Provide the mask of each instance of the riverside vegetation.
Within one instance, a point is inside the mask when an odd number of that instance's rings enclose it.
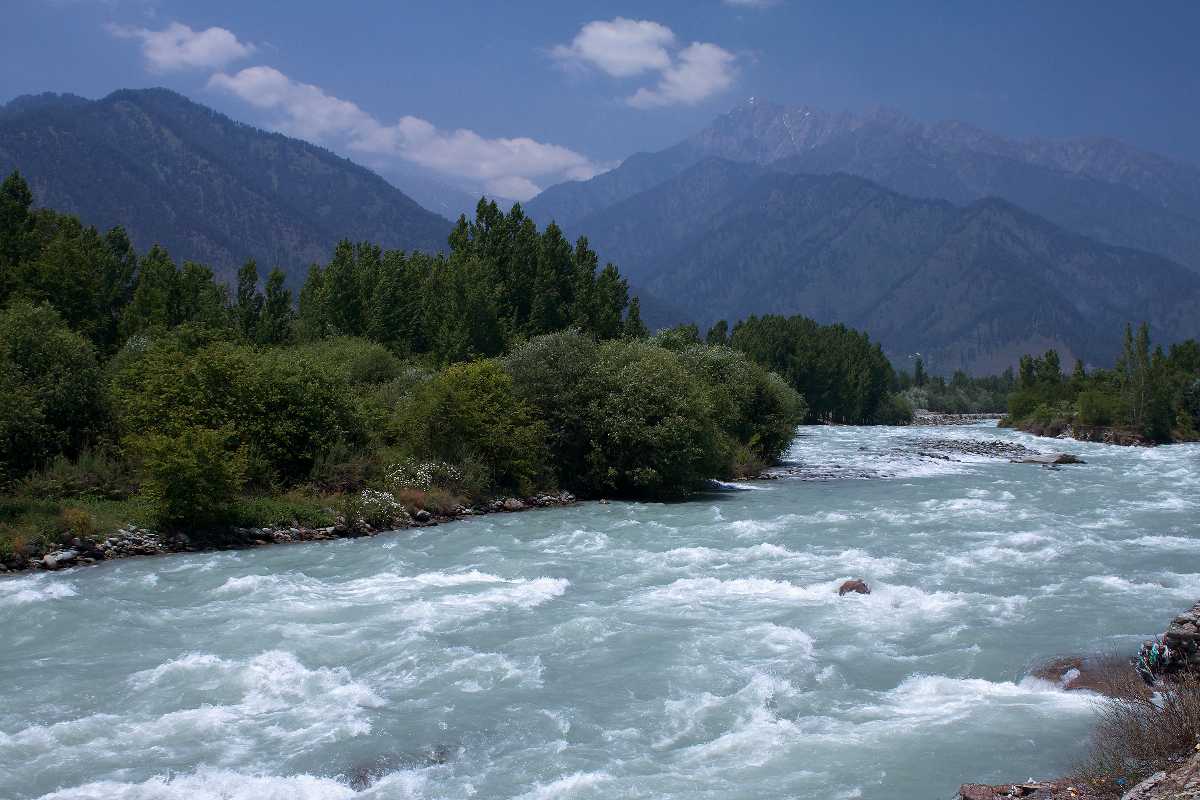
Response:
[[[1123,350],[1113,369],[1094,369],[1089,373],[1078,360],[1070,376],[1064,376],[1058,352],[1052,349],[1040,357],[1022,356],[1016,387],[1008,400],[1008,414],[1002,424],[1045,436],[1071,435],[1075,438],[1124,444],[1145,444],[1200,440],[1200,342],[1188,340],[1171,345],[1167,352],[1160,345],[1151,349],[1149,328],[1144,322],[1135,334],[1131,326],[1126,326]]]
[[[585,237],[572,246],[553,223],[540,231],[516,206],[508,213],[481,201],[474,221],[458,220],[445,255],[388,251],[367,243],[340,242],[327,264],[312,266],[295,304],[279,268],[261,284],[256,263],[246,262],[232,291],[196,262],[177,265],[159,246],[140,256],[120,228],[102,234],[68,215],[35,208],[27,184],[14,172],[0,188],[0,557],[23,557],[132,523],[215,541],[232,526],[328,526],[358,519],[379,528],[418,512],[446,513],[490,499],[566,488],[584,497],[680,498],[710,479],[752,475],[779,458],[802,420],[886,421],[895,416],[891,367],[866,337],[844,328],[778,318],[745,321],[726,340],[703,343],[693,327],[647,334],[637,303],[615,265],[600,266]]]

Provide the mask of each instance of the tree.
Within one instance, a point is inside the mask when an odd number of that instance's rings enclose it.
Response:
[[[266,345],[281,345],[291,341],[293,334],[292,328],[294,317],[291,292],[285,287],[285,274],[276,266],[267,277],[262,311],[256,331],[258,343]]]
[[[645,339],[648,335],[648,330],[642,320],[640,312],[640,301],[639,297],[635,296],[631,299],[624,324],[622,334],[625,339]]]
[[[30,258],[37,246],[33,234],[33,221],[30,212],[34,200],[28,185],[19,171],[13,171],[0,185],[0,301],[4,300],[4,276],[8,269]]]
[[[140,260],[137,279],[131,300],[122,315],[121,326],[125,338],[153,327],[169,328],[173,322],[172,307],[176,268],[165,250],[155,246]]]
[[[926,384],[928,377],[926,373],[924,362],[922,357],[918,356],[915,360],[914,365],[914,374],[913,381],[915,386],[921,387]]]
[[[247,341],[255,341],[259,339],[258,333],[265,300],[258,290],[258,272],[256,262],[251,258],[239,269],[234,314],[239,331]]]
[[[722,319],[715,323],[708,331],[705,340],[707,344],[714,346],[725,346],[729,344],[728,328],[728,324],[726,320]]]

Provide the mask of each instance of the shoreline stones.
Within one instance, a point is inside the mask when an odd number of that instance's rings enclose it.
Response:
[[[349,525],[340,515],[334,526],[307,528],[296,525],[272,527],[235,527],[206,543],[198,543],[186,534],[164,535],[146,528],[127,525],[102,539],[72,539],[68,546],[30,558],[15,555],[0,563],[0,574],[9,575],[28,570],[54,571],[103,561],[136,556],[163,555],[173,553],[241,549],[274,544],[353,538],[418,527],[426,527],[488,513],[525,511],[537,508],[569,506],[578,502],[573,494],[565,491],[558,494],[543,494],[524,499],[514,498],[493,501],[476,508],[457,507],[447,514],[436,514],[424,509],[418,510],[410,519],[406,513],[389,524],[372,526],[361,520]]]
[[[987,421],[997,421],[1004,416],[1000,413],[982,413],[962,414],[935,412],[923,409],[914,410],[913,419],[910,425],[914,427],[931,427],[972,425]]]

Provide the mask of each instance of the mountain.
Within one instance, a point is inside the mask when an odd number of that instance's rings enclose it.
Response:
[[[277,264],[288,272],[290,281],[298,284],[311,262],[327,260],[338,239],[369,240],[389,248],[443,250],[452,225],[449,220],[428,211],[373,172],[312,144],[242,124],[166,89],[120,90],[100,100],[50,94],[18,98],[0,109],[0,175],[19,168],[31,186],[38,204],[74,214],[102,229],[122,224],[141,252],[158,242],[177,259],[202,262],[227,279],[246,258],[255,258],[263,271]]]
[[[937,370],[1000,371],[1022,354],[1057,347],[1067,363],[1076,356],[1091,364],[1112,363],[1126,321],[1149,320],[1158,340],[1169,341],[1200,335],[1200,275],[1156,254],[1110,245],[1072,232],[1003,200],[991,198],[964,205],[903,195],[857,176],[796,174],[751,164],[708,158],[671,179],[584,219],[591,244],[603,257],[616,261],[630,281],[673,303],[686,317],[706,325],[720,318],[735,320],[756,313],[803,314],[824,322],[840,322],[869,331],[895,358],[920,351]]]
[[[1155,252],[1200,271],[1200,168],[1148,153],[1110,139],[1017,140],[999,136],[959,122],[921,123],[892,110],[880,110],[865,114],[832,114],[806,107],[791,109],[752,98],[692,137],[664,151],[632,157],[613,170],[586,181],[554,185],[528,203],[525,211],[542,223],[555,219],[570,232],[585,231],[587,218],[655,186],[709,157],[770,166],[776,171],[803,174],[847,173],[860,176],[903,194],[966,205],[987,197],[1000,197],[1071,230],[1103,242]]]

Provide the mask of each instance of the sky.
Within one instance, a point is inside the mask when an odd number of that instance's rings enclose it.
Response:
[[[388,174],[413,169],[467,190],[524,200],[560,180],[583,179],[610,168],[632,153],[662,149],[686,137],[750,96],[833,111],[893,107],[922,120],[958,119],[1012,137],[1110,135],[1200,165],[1200,3],[1030,2],[809,2],[805,0],[689,0],[685,2],[433,2],[382,0],[257,2],[251,0],[5,0],[0,29],[0,103],[26,93],[69,92],[96,99],[116,89],[165,86],[245,122],[307,139]]]

